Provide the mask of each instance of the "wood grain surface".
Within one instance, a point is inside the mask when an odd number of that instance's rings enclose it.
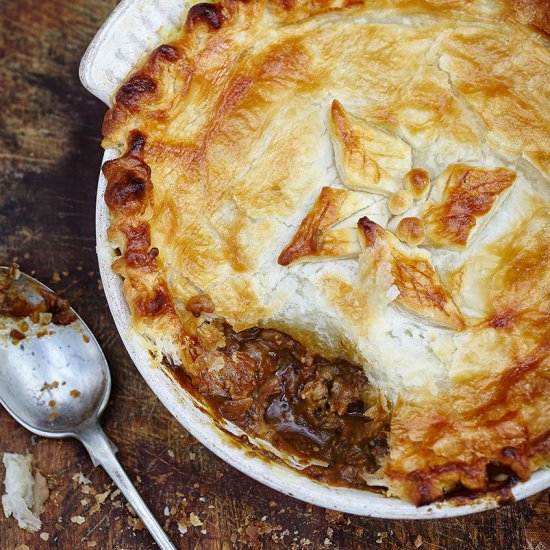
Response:
[[[14,261],[68,298],[98,336],[113,372],[113,391],[103,422],[106,431],[119,448],[119,458],[145,499],[179,548],[231,549],[256,548],[495,549],[550,549],[548,491],[508,507],[464,518],[421,522],[368,519],[324,510],[281,495],[244,476],[205,449],[179,425],[148,388],[132,364],[115,330],[98,277],[95,249],[94,213],[97,176],[101,160],[100,129],[105,107],[82,88],[78,79],[78,64],[86,46],[115,5],[115,0],[0,0],[0,264]],[[19,529],[14,519],[0,516],[0,550],[56,548],[61,549],[148,549],[155,545],[102,470],[94,468],[83,447],[74,440],[53,441],[32,436],[0,409],[0,452],[33,453],[35,465],[47,476],[53,491],[42,516],[43,530],[34,534]],[[78,481],[80,472],[90,483]]]

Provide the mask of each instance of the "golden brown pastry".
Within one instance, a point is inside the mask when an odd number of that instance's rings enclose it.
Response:
[[[337,259],[358,257],[361,250],[359,242],[359,236],[356,229],[356,221],[362,215],[367,214],[387,222],[386,207],[381,199],[365,193],[360,193],[337,188],[323,187],[319,196],[312,209],[304,219],[291,241],[284,249],[279,256],[278,263],[282,265],[288,265],[297,261],[316,261],[320,259]],[[347,221],[351,223],[341,223]]]
[[[387,265],[396,289],[395,302],[428,321],[447,326],[455,330],[460,330],[464,328],[464,322],[451,297],[441,283],[438,276],[430,262],[430,258],[427,251],[417,248],[411,248],[399,242],[397,238],[374,222],[363,216],[358,222],[360,241],[365,254],[361,262],[368,265],[362,267],[365,276],[375,276],[383,264]]]
[[[320,479],[385,486],[388,492],[422,505],[458,491],[504,494],[518,478],[523,480],[549,460],[550,440],[549,288],[550,167],[550,5],[544,0],[454,1],[379,0],[362,2],[253,0],[224,2],[190,7],[185,26],[172,42],[156,48],[119,88],[104,122],[104,147],[117,149],[121,156],[103,166],[108,183],[105,198],[111,212],[110,241],[120,252],[112,267],[122,276],[135,330],[158,361],[183,371],[199,393],[223,416],[271,445],[270,451],[316,458],[306,472]],[[410,194],[406,211],[389,207],[389,196]],[[289,430],[306,425],[293,448],[282,445]],[[510,474],[504,483],[491,478],[494,463]],[[286,376],[274,374],[278,357],[288,358]],[[282,379],[294,421],[283,415]],[[361,453],[346,452],[354,438],[362,442]]]
[[[420,245],[425,239],[425,231],[423,221],[416,217],[405,217],[400,220],[396,228],[396,235],[399,239],[408,244],[414,246]]]
[[[507,196],[507,192],[516,179],[516,174],[512,170],[504,168],[484,169],[463,165],[452,165],[442,174],[435,181],[432,188],[431,198],[428,202],[423,217],[428,241],[434,245],[461,249],[466,247],[475,233],[481,226],[485,225],[498,207]]]
[[[429,193],[430,179],[429,173],[425,169],[419,168],[414,168],[405,175],[404,182],[404,189],[410,192],[414,199],[419,199],[424,197]]]
[[[413,195],[407,190],[399,190],[392,195],[389,199],[388,203],[388,207],[391,214],[395,215],[399,215],[404,213],[412,207],[413,203]]]
[[[330,117],[330,132],[334,149],[335,159],[339,174],[343,183],[351,189],[372,191],[376,193],[391,194],[399,189],[399,182],[411,167],[411,147],[399,138],[346,112],[341,104],[336,100],[332,102]]]

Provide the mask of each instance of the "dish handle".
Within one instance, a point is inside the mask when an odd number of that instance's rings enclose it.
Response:
[[[145,54],[168,39],[182,24],[191,0],[123,0],[114,10],[102,26],[88,47],[80,63],[79,76],[84,87],[91,93],[109,106],[112,104],[112,97],[120,84]]]

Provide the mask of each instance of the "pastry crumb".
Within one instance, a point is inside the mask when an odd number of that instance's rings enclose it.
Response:
[[[70,517],[70,521],[76,524],[81,525],[83,522],[84,524],[85,519],[84,517],[79,515],[75,515]]]
[[[127,523],[130,528],[134,531],[138,530],[142,530],[144,529],[144,525],[142,521],[139,518],[130,516],[127,519]]]
[[[187,533],[188,530],[183,519],[177,523],[178,529],[179,531],[182,535]]]
[[[73,475],[72,480],[79,484],[84,485],[90,485],[92,482],[87,477],[82,474],[82,472],[78,472],[77,474]]]
[[[103,493],[98,494],[94,495],[94,497],[96,501],[97,504],[103,504],[109,495],[110,493],[110,491],[108,490]]]
[[[189,516],[189,520],[191,524],[192,525],[196,527],[204,525],[200,519],[199,516],[192,512],[191,512]]]

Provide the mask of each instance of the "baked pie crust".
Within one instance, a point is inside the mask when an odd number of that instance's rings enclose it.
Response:
[[[108,184],[105,199],[113,217],[108,237],[119,254],[112,267],[122,278],[135,329],[154,356],[184,373],[207,402],[269,443],[273,452],[290,453],[282,435],[306,429],[280,410],[280,390],[293,388],[293,408],[315,425],[314,411],[321,411],[325,431],[306,433],[328,451],[305,471],[324,480],[336,447],[356,440],[380,450],[370,470],[348,453],[336,481],[373,484],[420,506],[462,490],[479,495],[504,490],[493,470],[507,473],[507,487],[548,463],[550,438],[550,4],[544,0],[448,1],[223,0],[216,4],[196,4],[189,9],[185,26],[170,42],[155,49],[120,87],[104,122],[104,147],[118,149],[122,156],[103,165]],[[286,378],[268,362],[284,356],[293,364]],[[280,429],[276,438],[266,427],[271,418]],[[264,398],[267,406],[255,418],[251,412]]]

